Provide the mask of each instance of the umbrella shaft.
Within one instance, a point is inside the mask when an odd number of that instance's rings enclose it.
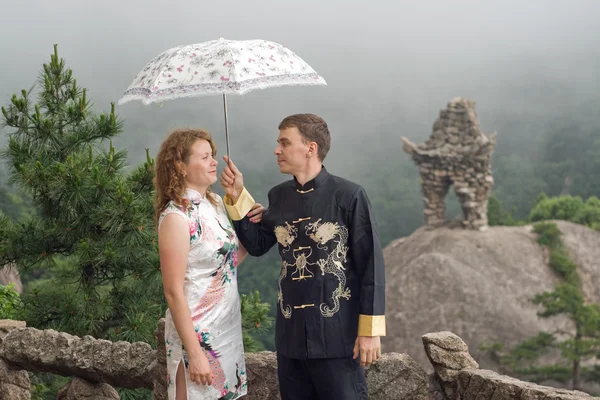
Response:
[[[230,159],[230,148],[228,130],[228,123],[227,104],[226,95],[227,94],[223,93],[223,104],[224,108],[225,128],[226,143],[227,155],[228,159]]]

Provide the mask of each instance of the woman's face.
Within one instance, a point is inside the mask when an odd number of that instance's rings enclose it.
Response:
[[[190,155],[186,164],[184,164],[185,177],[187,186],[200,192],[200,193],[204,193],[206,189],[217,181],[217,169],[218,161],[214,158],[212,149],[209,142],[207,140],[199,139],[192,145]]]

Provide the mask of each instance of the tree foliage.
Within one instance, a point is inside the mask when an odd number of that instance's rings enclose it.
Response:
[[[86,90],[78,86],[72,72],[58,55],[56,46],[49,63],[44,64],[39,80],[40,89],[36,96],[32,89],[12,96],[9,104],[2,108],[4,126],[9,133],[8,147],[1,153],[9,168],[9,183],[30,199],[33,210],[26,215],[7,216],[0,211],[0,265],[14,263],[22,276],[32,277],[22,297],[23,316],[29,325],[38,328],[50,328],[82,336],[87,335],[111,340],[142,341],[155,345],[154,334],[158,319],[164,316],[167,306],[163,295],[152,201],[153,192],[154,162],[146,149],[146,161],[134,168],[127,167],[126,152],[115,148],[111,141],[122,132],[123,121],[115,114],[113,105],[108,113],[95,114]],[[253,340],[251,335],[261,333],[270,327],[269,306],[262,301],[258,292],[242,298],[244,339],[248,351],[262,348],[260,343]],[[2,288],[9,296],[0,305],[2,312],[14,318],[18,303],[10,289]],[[122,394],[123,398],[135,398],[143,393],[129,391]],[[44,393],[49,386],[43,383],[37,392]]]

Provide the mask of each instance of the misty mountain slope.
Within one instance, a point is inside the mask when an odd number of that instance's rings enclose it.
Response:
[[[424,367],[429,368],[429,363],[422,349],[421,335],[430,332],[448,330],[458,334],[469,346],[470,352],[483,368],[496,369],[497,365],[479,346],[485,343],[503,342],[508,348],[539,332],[560,329],[573,331],[572,323],[565,317],[542,319],[536,316],[537,307],[530,300],[538,293],[552,290],[559,280],[548,265],[548,252],[536,242],[536,235],[530,231],[530,227],[492,227],[483,232],[445,227],[433,230],[419,229],[408,237],[391,242],[384,250],[387,285],[387,335],[382,342],[383,352],[407,352]],[[581,225],[558,221],[557,225],[563,233],[563,241],[578,264],[578,272],[582,277],[584,294],[590,300],[600,303],[600,233]]]

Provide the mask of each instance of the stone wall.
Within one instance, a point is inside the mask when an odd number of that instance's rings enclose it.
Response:
[[[404,151],[410,154],[419,169],[422,181],[422,190],[424,198],[424,208],[425,225],[434,227],[442,225],[444,221],[445,211],[444,199],[452,184],[461,204],[464,217],[463,224],[464,228],[480,230],[487,226],[487,203],[494,182],[491,167],[491,156],[495,146],[495,133],[488,138],[481,132],[474,102],[460,98],[455,98],[448,103],[447,108],[440,111],[439,117],[433,125],[433,133],[424,144],[417,145],[402,137]]]
[[[0,320],[0,400],[30,400],[30,383],[27,371],[54,373],[74,377],[58,394],[58,400],[92,399],[99,400],[115,400],[120,399],[114,387],[141,388],[153,389],[154,400],[166,400],[165,364],[166,356],[164,349],[164,321],[160,320],[157,332],[157,351],[143,343],[110,342],[87,337],[80,338],[66,333],[25,327],[25,323],[18,321]],[[430,375],[407,354],[387,353],[376,363],[365,370],[371,400],[451,400],[474,399],[513,400],[596,400],[585,393],[545,387],[521,381],[486,370],[480,370],[475,360],[470,356],[467,345],[457,336],[449,332],[437,332],[422,336],[425,351],[434,368],[434,373]],[[276,355],[271,352],[247,353],[247,368],[249,388],[248,400],[280,400],[276,369]]]
[[[480,369],[476,361],[470,356],[467,346],[460,337],[450,332],[428,333],[422,337],[426,353],[435,370],[434,375],[442,386],[448,400],[477,400],[481,399],[500,400],[574,400],[578,399],[585,400],[600,399],[583,392],[566,390],[543,386],[502,375],[493,371]]]
[[[152,388],[154,379],[153,373],[157,359],[155,350],[147,343],[112,342],[107,340],[94,339],[90,335],[82,338],[65,333],[52,330],[39,330],[32,328],[14,328],[2,338],[1,349],[1,358],[13,367],[25,370],[55,373],[65,376],[77,376],[92,382],[100,382],[125,388]]]
[[[25,327],[25,322],[8,320],[0,320],[0,400],[9,400],[7,399],[24,400],[30,398],[30,385],[29,376],[26,371],[14,367],[4,361],[3,338],[6,334],[15,329]]]

